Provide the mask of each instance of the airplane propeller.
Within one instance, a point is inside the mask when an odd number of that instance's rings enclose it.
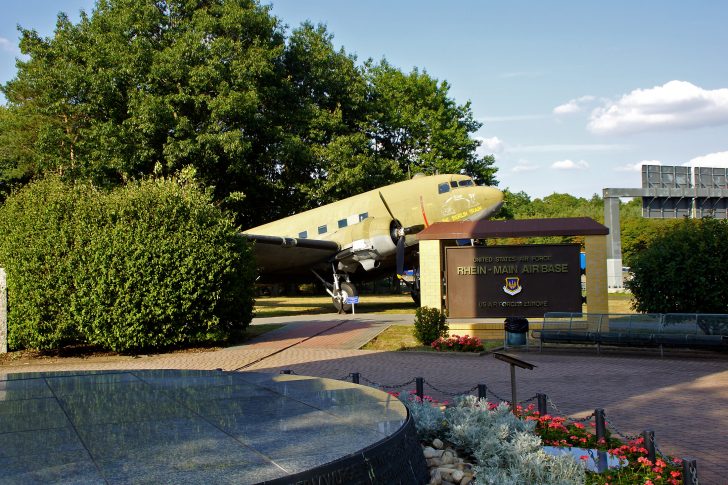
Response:
[[[391,217],[393,222],[394,228],[392,232],[392,239],[397,238],[396,247],[396,271],[399,276],[403,275],[404,271],[405,241],[405,235],[412,234],[420,231],[424,228],[423,224],[406,227],[404,227],[398,219],[394,215],[381,192],[378,193],[387,211]]]

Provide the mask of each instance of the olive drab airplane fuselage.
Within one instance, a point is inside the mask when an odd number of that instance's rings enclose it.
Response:
[[[378,274],[401,264],[401,260],[417,243],[413,235],[434,222],[486,219],[499,209],[503,201],[503,194],[497,188],[475,185],[470,177],[463,175],[435,175],[431,176],[417,176],[409,180],[389,185],[243,231],[249,240],[256,241],[254,250],[262,281],[284,281],[292,276],[313,273],[323,281],[316,270],[333,270],[334,284],[329,286],[333,298],[341,291],[338,278],[343,277],[348,283],[350,275]],[[350,283],[346,287],[350,294],[354,287]]]

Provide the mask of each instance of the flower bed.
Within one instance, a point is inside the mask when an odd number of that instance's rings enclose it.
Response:
[[[564,447],[590,448],[605,451],[622,462],[623,466],[611,468],[603,473],[587,473],[586,484],[613,485],[621,484],[674,485],[682,484],[682,471],[679,467],[681,460],[656,458],[654,463],[648,459],[648,451],[644,446],[644,438],[639,437],[625,444],[611,435],[607,428],[606,439],[597,440],[595,434],[587,430],[584,424],[564,418],[546,414],[541,417],[532,404],[521,410],[523,419],[537,422],[535,431],[542,439],[545,445]],[[595,421],[589,421],[589,428],[595,428]],[[582,456],[583,461],[589,457]]]
[[[462,336],[454,335],[448,338],[440,337],[431,343],[432,348],[437,351],[475,352],[481,352],[484,350],[484,346],[479,338],[466,335]]]
[[[454,405],[446,406],[429,397],[421,399],[410,392],[407,403],[415,422],[420,439],[425,443],[438,439],[448,442],[464,456],[472,458],[476,484],[496,484],[501,485],[527,483],[534,485],[556,483],[565,484],[610,485],[642,484],[647,485],[677,485],[682,483],[682,472],[679,468],[680,459],[672,462],[667,457],[658,457],[654,463],[649,460],[641,437],[626,444],[607,433],[606,439],[597,440],[591,429],[593,422],[586,426],[582,423],[551,415],[539,415],[532,405],[525,408],[518,407],[515,416],[506,403],[495,404],[469,395],[459,398]],[[544,449],[544,445],[566,447],[589,448],[606,452],[619,460],[619,466],[613,467],[602,473],[589,472],[583,464],[588,458],[585,454],[579,461],[568,455],[550,455]]]

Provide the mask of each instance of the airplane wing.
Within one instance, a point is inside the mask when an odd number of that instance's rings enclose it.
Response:
[[[267,275],[298,273],[305,271],[329,260],[341,250],[339,244],[333,241],[302,238],[294,238],[275,236],[248,234],[243,235],[250,241],[255,241],[254,250],[257,264],[262,274]]]

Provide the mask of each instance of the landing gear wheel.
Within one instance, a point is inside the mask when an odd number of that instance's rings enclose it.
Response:
[[[350,312],[352,307],[351,304],[346,303],[347,298],[353,296],[357,296],[358,292],[354,285],[345,281],[340,284],[340,291],[336,297],[332,297],[333,304],[336,309],[339,313],[345,313]]]

